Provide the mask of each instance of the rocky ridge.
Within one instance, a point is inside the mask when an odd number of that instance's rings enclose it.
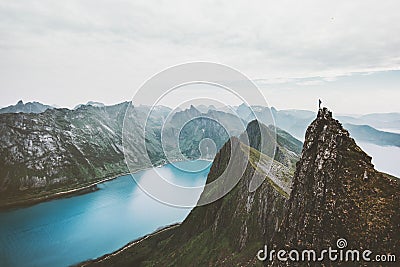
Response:
[[[281,226],[276,243],[292,248],[302,249],[311,247],[316,250],[320,250],[329,246],[334,246],[337,239],[344,238],[353,249],[369,249],[374,252],[393,253],[399,250],[400,222],[400,184],[398,179],[375,170],[370,157],[358,147],[354,140],[338,121],[332,118],[332,113],[325,108],[320,110],[317,117],[310,125],[307,130],[301,158],[297,165],[296,171],[294,176],[292,193],[287,205],[285,218]]]

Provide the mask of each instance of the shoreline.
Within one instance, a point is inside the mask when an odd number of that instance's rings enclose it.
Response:
[[[16,208],[20,208],[27,207],[53,200],[57,199],[66,198],[72,196],[90,193],[98,190],[97,185],[106,182],[110,181],[122,176],[132,174],[128,172],[129,173],[123,173],[110,176],[83,186],[58,192],[51,194],[28,199],[21,200],[19,201],[9,202],[0,206],[0,211],[5,211]]]
[[[120,248],[110,253],[108,253],[94,259],[90,259],[76,264],[71,266],[81,267],[86,266],[90,264],[97,263],[99,263],[117,255],[126,250],[138,244],[147,239],[159,234],[173,229],[178,227],[182,224],[180,223],[173,223],[175,224],[168,225],[157,230],[157,229],[153,232],[145,235],[128,243]]]
[[[88,193],[94,192],[98,190],[97,185],[103,183],[111,181],[125,175],[130,175],[153,168],[158,168],[176,162],[181,162],[185,160],[173,160],[175,161],[168,162],[155,166],[150,167],[146,167],[139,169],[134,172],[124,172],[107,177],[100,180],[95,181],[87,185],[82,186],[75,188],[62,191],[51,194],[23,200],[5,203],[6,204],[0,204],[0,212],[7,211],[13,209],[28,207],[38,204],[57,199],[60,199]],[[212,160],[208,159],[197,159],[202,160],[212,162]]]

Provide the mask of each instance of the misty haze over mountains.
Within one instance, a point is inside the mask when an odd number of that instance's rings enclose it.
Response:
[[[365,142],[383,146],[400,146],[400,140],[396,134],[400,132],[400,113],[374,113],[362,115],[337,115],[336,118],[340,120],[353,134],[355,138]],[[267,112],[271,112],[275,118],[276,126],[289,132],[297,138],[303,141],[306,128],[316,115],[316,112],[305,110],[290,109],[284,110],[278,110],[273,107],[269,110],[268,108],[259,106],[252,106],[252,110],[247,106],[243,104],[238,106],[227,106],[217,107],[213,105],[208,106],[204,105],[197,105],[196,109],[203,113],[207,113],[210,110],[214,110],[223,111],[227,113],[232,113],[232,109],[244,120],[248,122],[256,116]],[[11,105],[0,109],[0,113],[40,113],[55,107],[37,102],[29,102],[25,103],[21,100],[15,105]],[[86,105],[96,107],[104,107],[108,106],[100,102],[90,101],[85,104],[79,104],[74,107],[74,110]],[[166,112],[171,112],[172,108],[163,106]],[[144,104],[139,106],[150,108]],[[174,111],[181,111],[181,108],[178,108]]]
[[[373,156],[373,163],[377,165],[377,169],[398,176],[400,175],[400,170],[395,161],[400,155],[400,113],[374,113],[362,115],[339,115],[335,117],[340,120],[360,145],[364,149]],[[252,120],[257,118],[268,117],[272,113],[277,127],[287,132],[303,142],[306,128],[316,116],[316,112],[305,110],[298,110],[294,109],[286,110],[278,110],[273,107],[269,109],[268,107],[254,106],[251,108],[243,104],[238,106],[229,106],[221,107],[201,105],[196,105],[196,110],[200,113],[206,113],[212,111],[218,111],[227,114],[236,115],[240,117],[246,124]],[[0,113],[40,113],[45,111],[54,107],[37,102],[32,102],[24,103],[20,101],[16,104],[0,109]],[[85,106],[89,106],[101,109],[107,106],[99,102],[90,101],[85,104],[80,104],[75,106],[74,110],[78,109]],[[162,110],[162,115],[157,120],[161,123],[164,118],[173,110],[169,107],[162,106],[157,108]],[[136,108],[145,112],[152,108],[145,105],[141,105]],[[172,112],[182,111],[182,108],[178,108]],[[261,121],[267,125],[271,123]]]

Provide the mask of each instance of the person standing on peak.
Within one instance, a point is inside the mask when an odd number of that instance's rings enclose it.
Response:
[[[321,104],[322,102],[319,98],[319,109],[321,109]]]

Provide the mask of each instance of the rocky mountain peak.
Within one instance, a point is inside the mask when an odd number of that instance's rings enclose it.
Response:
[[[299,178],[307,178],[305,177],[301,177],[305,172],[309,172],[309,167],[316,167],[312,172],[313,176],[309,175],[308,178],[314,180],[320,175],[334,175],[337,170],[343,165],[344,161],[356,163],[353,167],[357,167],[360,171],[365,170],[365,172],[372,171],[374,166],[371,162],[371,157],[369,156],[357,146],[353,138],[351,138],[349,132],[344,128],[340,122],[332,117],[332,112],[325,108],[319,110],[317,117],[308,128],[306,134],[302,154],[302,158],[298,165],[296,173]]]
[[[193,115],[197,116],[201,114],[201,112],[192,105],[190,105],[189,109],[187,109],[188,112],[192,115]]]
[[[398,246],[399,226],[399,192],[400,186],[399,180],[375,170],[370,157],[358,147],[354,140],[342,126],[340,122],[332,118],[332,113],[327,108],[319,109],[317,117],[307,129],[301,158],[297,165],[293,180],[292,193],[289,200],[286,215],[279,231],[284,234],[278,237],[288,246],[301,248],[310,247],[317,249],[332,246],[337,239],[344,238],[355,248],[367,248],[371,250],[391,252]]]

